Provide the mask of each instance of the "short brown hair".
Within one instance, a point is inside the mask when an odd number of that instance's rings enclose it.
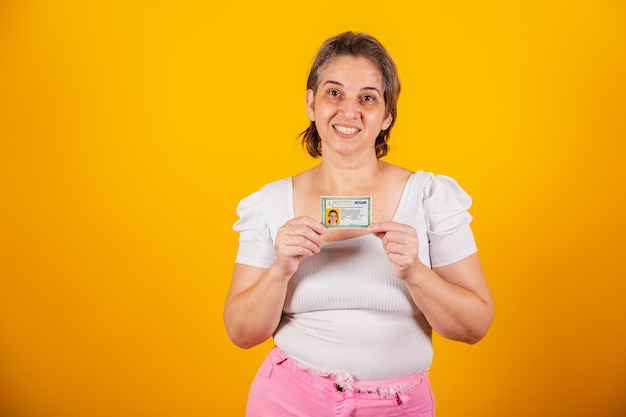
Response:
[[[322,44],[315,57],[311,66],[307,82],[307,90],[311,90],[316,94],[322,74],[326,67],[337,58],[347,56],[368,58],[381,72],[386,111],[392,115],[392,121],[388,128],[380,132],[375,142],[376,158],[384,157],[389,151],[388,142],[391,130],[395,122],[397,114],[397,103],[400,91],[399,77],[395,63],[383,45],[375,38],[368,34],[348,31],[328,39]],[[311,156],[316,158],[321,156],[321,139],[316,129],[315,122],[311,121],[309,127],[298,136],[302,136],[302,144]]]

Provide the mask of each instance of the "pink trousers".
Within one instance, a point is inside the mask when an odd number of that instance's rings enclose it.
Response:
[[[424,417],[434,417],[434,399],[427,373],[423,372],[399,379],[384,381],[348,381],[347,383],[332,375],[326,376],[300,368],[278,348],[274,347],[269,353],[259,369],[250,389],[245,417],[403,417],[407,416]]]

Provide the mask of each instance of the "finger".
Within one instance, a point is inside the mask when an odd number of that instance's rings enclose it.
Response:
[[[323,240],[320,234],[315,231],[308,226],[302,225],[298,225],[296,226],[292,226],[286,229],[285,230],[285,235],[292,237],[299,237],[304,238],[313,243],[320,248],[323,244]]]
[[[396,254],[389,254],[388,257],[390,261],[394,266],[400,270],[406,270],[410,268],[411,268],[414,263],[412,259]]]
[[[384,244],[384,248],[385,252],[387,255],[394,254],[403,255],[405,251],[405,245],[393,242],[388,242]]]
[[[279,229],[276,240],[276,245],[278,251],[281,248],[290,246],[293,247],[300,247],[305,248],[312,253],[319,253],[323,244],[322,237],[309,227],[304,225],[293,225],[287,224]]]
[[[321,234],[326,231],[326,227],[320,222],[308,216],[302,216],[291,219],[286,223],[293,226],[300,226],[300,225],[308,227],[316,232],[316,233]]]
[[[277,259],[283,258],[306,257],[316,254],[319,250],[314,247],[303,245],[282,245],[276,248],[276,255]]]
[[[419,241],[417,236],[402,232],[387,232],[384,236],[380,237],[384,248],[386,252],[402,253],[409,254],[418,253]]]
[[[292,236],[292,246],[300,246],[306,248],[310,250],[314,253],[319,253],[323,244],[323,241],[320,236],[316,234],[309,229],[305,235]]]
[[[381,222],[379,223],[372,223],[369,227],[368,225],[367,231],[374,234],[386,233],[392,231],[398,231],[409,230],[413,228],[407,225],[395,222]]]
[[[391,231],[384,234],[381,238],[384,244],[392,242],[405,245],[409,245],[414,243],[417,244],[417,238],[412,234],[403,231],[401,232],[395,231]]]

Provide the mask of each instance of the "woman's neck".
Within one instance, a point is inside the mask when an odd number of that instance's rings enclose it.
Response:
[[[357,164],[348,162],[340,163],[326,161],[322,160],[320,164],[313,168],[313,174],[317,183],[319,188],[323,189],[327,193],[331,193],[335,195],[350,195],[356,192],[360,192],[364,193],[374,188],[383,172],[387,168],[388,164],[378,159],[374,159],[365,163],[361,162]]]

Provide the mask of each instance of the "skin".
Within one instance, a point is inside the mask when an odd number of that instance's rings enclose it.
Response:
[[[316,94],[312,90],[306,91],[306,108],[308,116],[315,123],[321,138],[323,158],[320,164],[293,177],[295,216],[278,229],[275,245],[276,258],[268,270],[236,263],[224,311],[224,322],[231,341],[243,348],[250,348],[269,339],[279,324],[289,281],[303,259],[319,253],[324,242],[347,239],[370,233],[379,237],[397,278],[405,284],[413,300],[436,332],[447,338],[474,344],[484,337],[493,320],[493,302],[477,253],[451,265],[430,269],[418,259],[419,241],[414,227],[392,221],[411,171],[376,159],[374,143],[378,133],[390,125],[393,116],[385,111],[381,74],[368,59],[357,57],[341,57],[328,64],[324,71]],[[371,195],[376,204],[372,225],[366,229],[326,229],[318,220],[320,195]]]

